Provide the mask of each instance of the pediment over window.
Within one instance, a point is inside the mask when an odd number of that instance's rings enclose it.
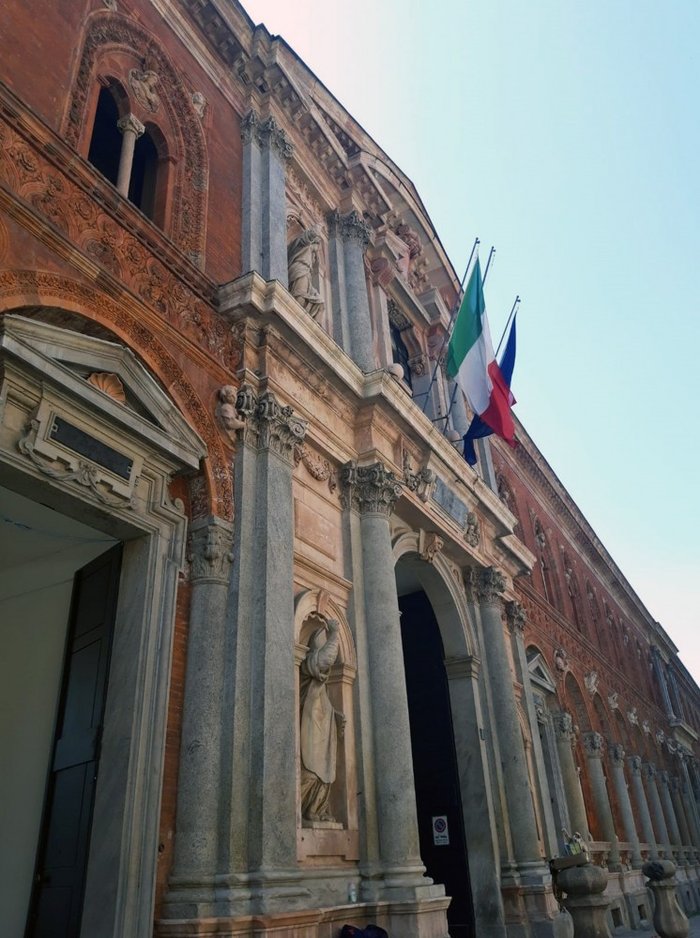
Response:
[[[537,686],[551,693],[555,693],[556,689],[554,681],[542,655],[535,651],[532,656],[528,652],[528,668],[531,682]]]

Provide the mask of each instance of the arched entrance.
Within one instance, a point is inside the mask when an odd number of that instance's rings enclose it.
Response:
[[[487,897],[481,883],[471,882],[468,854],[473,834],[478,850],[491,836],[485,833],[491,817],[488,807],[477,821],[473,804],[490,805],[490,794],[481,758],[480,731],[483,735],[477,687],[478,661],[472,653],[473,643],[467,635],[466,607],[444,559],[433,557],[432,563],[422,559],[405,539],[402,552],[400,542],[395,545],[397,589],[399,600],[421,855],[429,877],[444,885],[451,902],[447,915],[452,938],[466,938],[487,932],[480,930],[480,920],[493,927],[501,916],[495,857],[486,857],[495,863],[490,871],[491,894]]]

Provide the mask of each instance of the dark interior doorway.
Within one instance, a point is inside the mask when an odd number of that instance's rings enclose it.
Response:
[[[427,595],[421,591],[400,597],[402,637],[407,689],[421,854],[429,876],[436,882],[443,884],[452,901],[448,910],[448,920],[451,938],[472,938],[475,934],[467,851],[448,685],[444,662],[444,651],[438,625]]]
[[[117,545],[79,570],[75,576],[53,756],[49,774],[33,896],[25,935],[29,938],[78,938],[79,934],[103,722],[121,561],[121,545]]]

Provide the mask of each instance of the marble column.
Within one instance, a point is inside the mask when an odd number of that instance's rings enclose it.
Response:
[[[136,140],[145,133],[145,127],[133,114],[129,114],[118,121],[117,126],[122,135],[122,142],[116,187],[121,195],[128,199]]]
[[[655,834],[641,776],[642,768],[641,757],[634,755],[628,758],[628,764],[638,815],[642,828],[643,836],[649,847],[649,858],[653,860],[659,857]]]
[[[672,852],[670,840],[656,782],[657,771],[654,763],[645,763],[642,768],[643,776],[646,787],[646,791],[657,842],[663,845],[666,858],[672,860]]]
[[[583,739],[587,759],[589,776],[595,807],[603,833],[604,839],[610,843],[610,851],[608,861],[608,869],[618,871],[621,867],[617,836],[615,831],[613,817],[602,763],[604,748],[604,740],[601,734],[594,731],[585,733]]]
[[[572,834],[578,832],[586,840],[592,840],[589,830],[584,799],[580,781],[579,772],[575,761],[573,748],[574,738],[573,721],[571,715],[565,711],[560,711],[553,715],[553,721],[556,732],[557,748],[564,784]]]
[[[212,886],[217,867],[221,789],[219,784],[222,725],[225,719],[221,706],[224,682],[224,659],[226,611],[232,555],[232,525],[222,519],[211,517],[193,523],[190,532],[188,555],[190,566],[191,596],[177,802],[177,816],[173,876],[198,883],[199,887]]]
[[[680,758],[681,768],[681,791],[691,832],[692,842],[696,849],[700,849],[700,822],[689,773],[688,760],[684,755]]]
[[[471,570],[470,587],[478,603],[483,633],[486,670],[492,689],[494,715],[504,781],[509,824],[512,836],[514,856],[523,882],[541,880],[546,868],[541,853],[533,802],[529,792],[534,781],[530,779],[513,683],[514,678],[507,649],[502,612],[501,594],[505,587],[504,575],[492,567]]]
[[[671,797],[680,832],[682,845],[687,848],[691,848],[692,842],[690,828],[683,803],[680,780],[677,776],[670,779],[670,789]]]
[[[273,117],[262,118],[251,110],[241,123],[241,135],[243,143],[242,240],[242,272],[255,270],[267,280],[277,280],[288,287],[287,242],[286,165],[293,153],[293,146]]]
[[[430,887],[420,857],[409,719],[399,612],[389,520],[402,490],[397,478],[380,463],[364,466],[348,463],[342,470],[342,504],[345,509],[359,514],[362,563],[363,597],[371,704],[372,709],[373,749],[380,870],[383,877],[382,899],[414,898]]]
[[[616,743],[609,746],[609,752],[611,771],[624,826],[626,840],[632,845],[631,858],[632,869],[641,869],[643,864],[638,833],[636,827],[627,784],[624,771],[625,759],[625,752],[622,746]]]
[[[364,260],[364,255],[370,241],[370,229],[355,210],[345,215],[335,212],[328,217],[329,237],[329,249],[333,306],[333,332],[336,340],[364,372],[370,372],[379,366],[374,350],[374,338]]]
[[[667,829],[670,836],[670,842],[672,846],[676,850],[679,862],[682,863],[684,859],[681,834],[671,798],[669,786],[669,776],[667,771],[658,771],[656,780],[659,790],[662,808],[665,817]]]

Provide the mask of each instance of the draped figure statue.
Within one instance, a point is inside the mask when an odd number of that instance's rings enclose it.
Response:
[[[317,269],[318,261],[318,246],[321,240],[317,231],[312,228],[305,231],[288,246],[288,271],[289,291],[315,320],[324,308],[324,302],[318,290],[314,284],[314,275]]]
[[[336,777],[337,745],[338,731],[342,735],[345,722],[344,715],[334,709],[328,695],[326,685],[339,651],[338,621],[328,619],[327,628],[319,628],[313,633],[308,652],[301,666],[300,699],[301,710],[300,733],[301,767],[301,810],[303,819],[314,821],[333,821],[329,804],[331,788]]]

